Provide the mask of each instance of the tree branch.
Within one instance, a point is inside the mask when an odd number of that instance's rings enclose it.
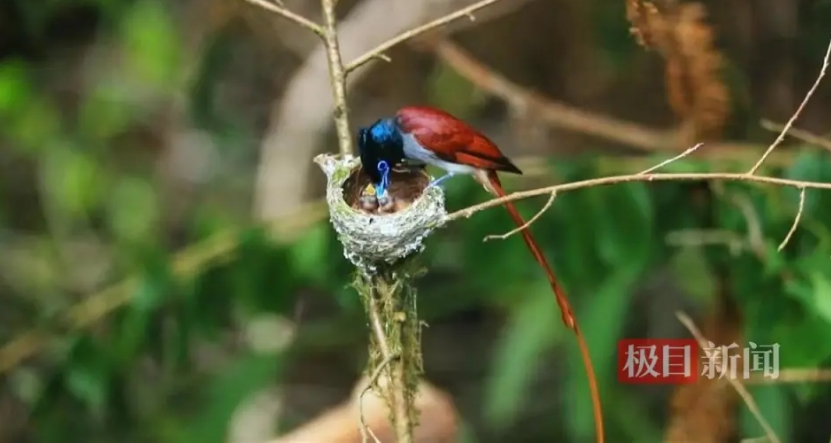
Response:
[[[427,45],[437,56],[459,74],[481,89],[507,102],[509,106],[531,112],[551,126],[560,128],[622,144],[646,152],[658,152],[677,151],[683,139],[679,131],[675,129],[665,130],[655,129],[624,120],[587,111],[554,101],[515,83],[478,61],[459,46],[447,40],[441,40]],[[696,152],[696,155],[724,155],[729,152],[735,155],[758,150],[759,146],[755,144],[736,142],[707,143],[708,150]]]
[[[445,220],[447,222],[462,218],[468,218],[476,213],[489,208],[500,206],[509,201],[514,201],[547,194],[554,192],[559,193],[567,192],[585,188],[635,182],[676,181],[727,181],[761,183],[801,189],[803,188],[831,190],[831,183],[812,182],[777,178],[773,177],[749,175],[745,173],[674,173],[642,174],[637,174],[612,176],[585,180],[512,193],[503,197],[490,200],[459,210],[448,215]]]
[[[830,40],[824,57],[822,66],[818,75],[814,83],[805,96],[797,109],[785,125],[777,138],[768,148],[757,162],[748,172],[748,174],[755,174],[762,164],[776,147],[781,143],[793,124],[800,115],[806,105],[818,87],[826,73],[831,57],[831,42]]]
[[[805,130],[791,127],[787,134],[801,141],[821,147],[830,152],[831,152],[831,140],[811,133]],[[761,120],[761,126],[765,129],[777,132],[784,130],[787,126],[768,120]]]
[[[324,28],[314,22],[288,10],[280,5],[275,4],[264,0],[244,0],[244,1],[280,15],[289,20],[311,31],[322,38],[324,35]]]
[[[335,12],[336,0],[321,0],[325,24],[323,35],[327,51],[327,60],[329,68],[330,80],[334,103],[334,117],[339,145],[339,150],[342,155],[353,153],[352,138],[348,115],[348,109],[346,97],[346,76],[339,47]]]
[[[423,25],[404,32],[393,38],[381,44],[357,58],[348,64],[345,69],[347,73],[351,72],[375,58],[382,58],[384,52],[395,46],[405,42],[433,29],[437,28],[465,16],[469,17],[471,20],[475,20],[473,13],[478,10],[500,1],[501,0],[482,0],[474,4],[450,14]]]

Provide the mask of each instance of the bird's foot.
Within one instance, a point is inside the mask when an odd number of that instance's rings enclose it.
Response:
[[[428,188],[433,187],[437,187],[447,180],[455,175],[454,173],[447,173],[447,174],[432,181],[428,186]]]

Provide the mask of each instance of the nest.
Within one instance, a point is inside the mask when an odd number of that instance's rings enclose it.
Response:
[[[316,156],[315,161],[327,176],[326,197],[332,223],[344,248],[344,256],[357,267],[369,271],[375,271],[379,265],[395,263],[422,250],[424,239],[445,221],[444,193],[440,187],[427,187],[432,178],[422,169],[393,170],[390,177],[389,201],[382,205],[366,201],[365,190],[370,184],[369,178],[363,173],[359,159],[351,156],[341,158],[326,154]]]

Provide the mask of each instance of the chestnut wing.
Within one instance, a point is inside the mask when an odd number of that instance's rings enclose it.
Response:
[[[501,153],[496,145],[485,136],[461,120],[443,111],[428,107],[407,107],[401,109],[396,115],[399,126],[404,132],[413,136],[424,147],[432,151],[435,155],[443,160],[454,163],[472,166],[481,169],[487,169],[521,174],[520,170],[507,158]]]

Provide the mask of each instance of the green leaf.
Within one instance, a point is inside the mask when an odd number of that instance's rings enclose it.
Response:
[[[755,386],[751,388],[751,394],[758,405],[762,416],[768,421],[774,432],[783,441],[789,441],[788,436],[791,435],[792,427],[791,412],[792,408],[784,386],[772,385],[768,386]],[[766,434],[758,421],[749,411],[746,406],[742,404],[740,420],[743,438],[755,438],[762,437]]]
[[[652,206],[646,186],[640,183],[630,183],[603,188],[594,188],[587,190],[587,196],[595,206],[594,214],[597,219],[591,220],[597,228],[595,243],[601,257],[612,269],[627,266],[639,267],[649,258],[654,240]]]
[[[136,3],[128,15],[126,21],[123,26],[125,43],[130,55],[128,62],[131,68],[129,72],[135,72],[140,80],[146,81],[155,86],[168,88],[172,85],[179,68],[181,54],[178,44],[180,39],[168,12],[161,3],[144,0]]]
[[[553,251],[558,273],[564,281],[573,286],[590,287],[596,284],[597,273],[605,271],[604,263],[598,255],[597,239],[596,235],[598,228],[595,223],[603,214],[597,214],[597,207],[588,200],[581,191],[558,196],[554,204],[558,222],[554,228],[556,231],[548,233],[548,239],[540,246]]]
[[[784,173],[784,178],[796,180],[824,182],[831,182],[831,164],[825,151],[802,149],[790,168]],[[804,209],[804,216],[813,217],[822,214],[826,216],[831,214],[831,199],[828,192],[817,191],[811,192],[810,190],[806,193]],[[796,208],[799,200],[799,190],[795,189],[784,189],[792,203],[792,207]]]
[[[604,279],[599,288],[595,291],[591,303],[581,303],[583,313],[575,313],[582,329],[591,357],[601,396],[604,392],[603,385],[615,373],[617,341],[627,317],[620,314],[625,311],[630,302],[633,289],[647,263],[641,263],[641,268],[625,268]],[[576,343],[576,339],[570,338],[573,344],[569,348],[569,381],[566,386],[568,402],[567,414],[571,417],[566,422],[576,441],[586,441],[593,432],[594,424],[591,399],[586,371]]]
[[[290,252],[294,268],[299,274],[317,281],[328,281],[329,271],[328,265],[330,262],[329,258],[330,250],[329,245],[332,238],[332,231],[328,225],[322,223],[318,223],[304,232],[301,237],[295,240],[290,248]]]
[[[35,96],[24,106],[17,111],[10,131],[19,143],[19,147],[27,154],[36,154],[48,151],[52,152],[63,149],[61,138],[64,136],[61,132],[62,119],[56,106],[45,97]]]
[[[64,374],[64,379],[67,389],[87,407],[89,411],[96,415],[103,414],[106,409],[111,375],[110,365],[106,357],[108,353],[92,339],[87,337],[78,337],[72,347]]]
[[[813,272],[811,278],[813,289],[813,304],[817,314],[827,322],[831,324],[831,281],[820,272]]]
[[[158,309],[166,299],[172,288],[174,276],[169,265],[168,257],[160,253],[153,253],[146,260],[144,274],[138,283],[132,301],[131,306],[138,310],[151,311]]]
[[[154,188],[144,180],[127,176],[120,179],[111,191],[109,203],[109,221],[111,229],[120,238],[129,242],[141,243],[154,236],[160,218],[158,197]]]
[[[474,86],[471,82],[444,63],[439,63],[431,74],[429,81],[430,101],[440,108],[445,110],[464,119],[471,115],[474,110],[482,105],[488,98],[480,89]]]
[[[85,153],[67,146],[62,146],[53,150],[49,150],[45,157],[43,166],[47,189],[54,198],[59,207],[74,215],[84,215],[97,204],[101,196],[101,191],[104,187],[101,179],[102,173],[99,165],[92,157]]]
[[[528,385],[537,369],[537,362],[542,353],[552,345],[557,335],[561,334],[564,328],[556,326],[561,324],[557,308],[550,296],[543,296],[551,291],[545,281],[539,281],[525,292],[530,293],[516,309],[495,350],[490,375],[485,387],[485,397],[484,416],[494,431],[503,428],[515,419],[527,395]]]
[[[13,60],[6,60],[0,64],[0,113],[14,113],[25,107],[30,101],[34,93],[26,63],[22,60],[17,59]]]
[[[125,130],[131,122],[135,108],[127,98],[119,97],[119,92],[114,86],[103,84],[97,86],[95,90],[84,100],[79,111],[79,131],[89,137],[100,140],[105,140]]]
[[[716,286],[716,280],[712,273],[703,250],[701,247],[686,247],[680,247],[670,260],[670,265],[677,282],[683,291],[693,297],[703,301],[712,299]]]
[[[508,289],[515,286],[530,276],[541,276],[537,266],[519,234],[500,240],[482,242],[487,235],[499,235],[510,231],[516,227],[504,208],[493,208],[461,223],[464,240],[461,263],[465,268],[464,273],[475,277],[470,281],[475,289],[486,291],[492,294],[505,294]],[[517,209],[524,213],[525,204],[518,204]],[[530,228],[539,230],[542,225],[534,223]]]

